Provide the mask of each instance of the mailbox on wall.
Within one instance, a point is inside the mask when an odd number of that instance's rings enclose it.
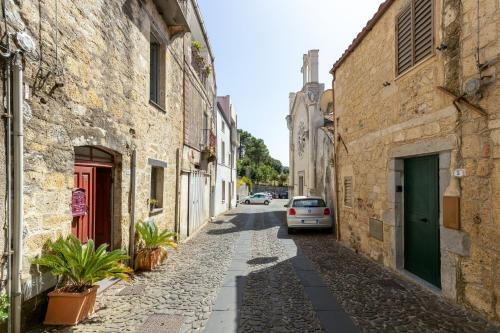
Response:
[[[444,196],[443,201],[443,223],[444,227],[451,229],[460,230],[460,197],[456,196]]]

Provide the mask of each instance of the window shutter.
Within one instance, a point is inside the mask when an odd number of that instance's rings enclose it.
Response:
[[[402,73],[431,54],[434,42],[433,37],[433,0],[413,0],[410,5],[399,14],[396,20],[396,38],[397,58],[396,62],[397,70],[397,75]]]
[[[423,59],[432,53],[433,41],[433,11],[432,0],[415,0],[414,7],[414,19],[415,23],[414,34],[414,63],[416,63]]]
[[[352,190],[352,177],[345,177],[344,180],[344,205],[350,207],[352,207],[353,203]]]
[[[160,102],[159,101],[159,48],[159,44],[154,41],[150,43],[150,100],[156,103]]]
[[[412,16],[411,7],[408,7],[398,16],[397,21],[397,70],[398,74],[402,73],[413,65],[413,59],[412,30]]]

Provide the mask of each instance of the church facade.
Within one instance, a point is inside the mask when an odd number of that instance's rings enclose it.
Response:
[[[303,85],[302,90],[289,94],[289,114],[286,118],[289,131],[290,161],[289,197],[298,196],[322,196],[333,208],[334,198],[333,164],[331,158],[332,154],[331,150],[333,138],[333,125],[331,113],[333,103],[331,89],[325,92],[323,83],[319,83],[318,71],[319,59],[319,50],[310,50],[303,58],[303,65],[301,71],[303,75]]]

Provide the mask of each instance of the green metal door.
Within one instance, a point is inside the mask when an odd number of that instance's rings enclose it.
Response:
[[[441,287],[440,270],[439,218],[439,160],[438,156],[434,155],[408,159],[404,160],[404,239],[405,269],[425,280],[440,288]]]

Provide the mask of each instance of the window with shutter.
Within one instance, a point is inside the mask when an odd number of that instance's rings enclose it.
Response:
[[[434,41],[433,38],[433,0],[412,0],[411,4],[402,11],[396,18],[396,35],[397,57],[396,62],[397,70],[397,74],[401,74],[428,56],[432,54]]]
[[[344,205],[348,207],[352,207],[353,205],[352,186],[352,177],[345,177],[344,180]]]
[[[160,34],[154,25],[151,25],[150,38],[150,63],[149,82],[150,102],[161,109],[165,109],[165,98],[164,94],[165,84],[165,68],[166,64],[165,53],[165,45],[163,41],[162,34]]]
[[[160,97],[160,81],[159,83],[160,77],[160,65],[159,61],[160,55],[160,45],[153,34],[151,34],[150,41],[150,100],[155,103],[159,105]]]

